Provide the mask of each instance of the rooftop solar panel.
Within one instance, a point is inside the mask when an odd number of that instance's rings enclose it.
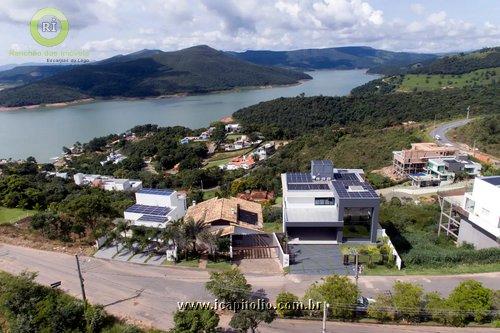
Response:
[[[287,179],[287,183],[305,183],[312,182],[312,178],[310,174],[308,173],[287,173],[286,175]]]
[[[142,215],[138,220],[138,221],[145,222],[150,222],[163,223],[167,221],[167,219],[165,216],[147,215]]]
[[[126,212],[143,214],[148,215],[166,216],[170,211],[171,209],[167,207],[151,206],[135,204],[125,209]]]
[[[167,196],[172,194],[173,192],[173,190],[169,189],[157,189],[147,188],[143,188],[136,192],[139,193],[145,194],[160,195],[165,195]]]
[[[378,198],[377,194],[370,184],[365,182],[345,180],[339,180],[331,182],[340,198]],[[352,190],[356,188],[358,190]]]
[[[359,180],[358,176],[354,173],[348,172],[340,172],[334,174],[334,179],[339,180],[344,180],[359,181]]]
[[[495,186],[499,186],[500,184],[500,176],[493,176],[489,177],[485,177],[481,179]]]
[[[317,184],[313,183],[309,184],[305,183],[301,183],[299,184],[288,184],[288,190],[300,190],[304,191],[313,190],[329,190],[329,186],[326,184]]]

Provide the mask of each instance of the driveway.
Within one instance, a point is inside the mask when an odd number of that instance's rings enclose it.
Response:
[[[328,275],[332,274],[347,275],[355,275],[352,266],[344,266],[343,262],[343,258],[338,245],[316,245],[302,244],[300,245],[288,245],[290,252],[290,273],[293,274],[318,275]]]

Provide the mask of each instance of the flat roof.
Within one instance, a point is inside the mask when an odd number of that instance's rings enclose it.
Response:
[[[170,189],[159,189],[147,188],[143,188],[136,192],[137,193],[146,194],[159,195],[170,196],[174,191]]]

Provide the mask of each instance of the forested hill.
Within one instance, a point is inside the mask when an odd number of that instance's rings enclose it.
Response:
[[[382,65],[389,65],[397,67],[402,67],[419,62],[437,59],[436,55],[430,54],[403,52],[395,52],[376,49],[364,46],[353,46],[351,47],[340,47],[317,49],[306,49],[287,51],[265,51],[251,50],[243,52],[229,52],[236,58],[262,65],[304,69],[344,69],[367,68],[376,68]]]
[[[206,46],[198,46],[174,52],[150,51],[148,50],[126,56],[119,56],[93,64],[77,66],[44,79],[21,86],[0,91],[0,106],[19,106],[63,102],[90,97],[108,98],[113,97],[145,97],[181,93],[202,93],[239,87],[292,84],[311,77],[304,73],[287,69],[262,66],[238,59],[225,53]]]
[[[414,74],[453,74],[457,75],[471,72],[479,69],[500,67],[500,47],[494,47],[492,48],[486,48],[472,52],[440,57],[436,59],[430,59],[413,63],[407,66],[396,66],[390,63],[380,65],[371,69],[372,72],[388,75],[394,75],[411,73]]]
[[[248,129],[262,132],[268,138],[293,138],[320,127],[335,125],[343,126],[347,125],[366,124],[380,128],[398,124],[404,121],[418,121],[449,118],[465,112],[466,108],[470,105],[474,114],[500,112],[500,85],[489,85],[470,88],[375,95],[357,95],[341,97],[304,97],[282,98],[260,103],[240,110],[234,113],[234,117]]]
[[[479,69],[500,67],[500,47],[496,47],[494,48],[487,48],[466,54],[462,53],[458,55],[450,56],[446,56],[429,62],[425,62],[420,66],[409,71],[412,73],[419,74],[425,73],[426,74],[461,74],[470,72]]]

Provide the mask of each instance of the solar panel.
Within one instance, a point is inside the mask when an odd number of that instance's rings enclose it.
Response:
[[[167,217],[163,216],[147,215],[143,215],[137,220],[139,221],[146,222],[150,222],[163,223],[167,221],[168,220]]]
[[[377,194],[369,183],[365,182],[345,180],[339,180],[331,182],[340,198],[378,198]],[[360,190],[352,190],[356,188],[360,188]]]
[[[305,191],[310,190],[329,190],[329,186],[326,184],[317,184],[311,183],[313,184],[300,183],[302,184],[288,184],[288,190],[301,190]]]
[[[147,188],[143,188],[136,192],[139,193],[145,194],[160,195],[171,195],[173,192],[173,190],[169,189],[157,189]]]
[[[359,180],[358,176],[355,173],[345,172],[334,173],[334,179],[339,180],[344,180],[359,181]]]
[[[125,210],[126,212],[143,214],[148,215],[152,215],[165,216],[169,213],[171,209],[167,207],[151,206],[135,204]]]
[[[312,182],[312,178],[310,174],[308,173],[286,173],[287,183],[307,183]]]

